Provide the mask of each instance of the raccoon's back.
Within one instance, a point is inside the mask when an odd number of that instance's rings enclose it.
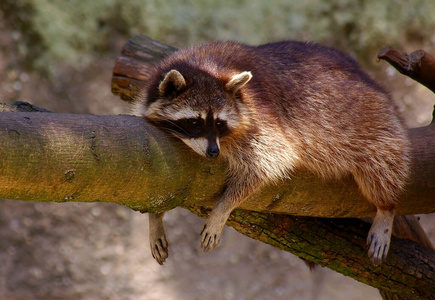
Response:
[[[357,62],[348,55],[336,49],[323,46],[318,44],[293,41],[267,44],[259,46],[256,49],[261,59],[257,58],[258,62],[255,67],[253,85],[257,84],[261,90],[262,98],[272,102],[275,107],[301,106],[306,107],[322,102],[333,109],[337,109],[340,105],[345,106],[351,114],[352,109],[358,109],[360,104],[381,104],[386,107],[394,106],[387,92],[371,79],[359,66]],[[373,98],[373,94],[381,96]]]
[[[271,135],[278,130],[282,132],[289,145],[294,145],[303,165],[325,176],[337,175],[363,164],[371,164],[382,165],[383,169],[395,165],[398,172],[407,169],[409,150],[407,131],[389,94],[369,77],[350,56],[338,50],[314,44],[295,42],[283,42],[259,46],[258,51],[263,59],[263,69],[258,71],[265,77],[257,84],[262,87],[254,101],[261,112],[265,114],[259,121],[265,135]]]

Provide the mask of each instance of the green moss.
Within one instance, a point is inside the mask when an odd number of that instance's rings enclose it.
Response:
[[[302,39],[315,40],[351,51],[362,58],[372,58],[376,52],[387,44],[402,44],[415,41],[430,43],[435,26],[433,15],[435,8],[435,2],[430,0],[414,0],[411,6],[406,1],[392,0],[380,1],[372,0],[364,1],[342,0],[324,1],[320,0],[298,1],[276,0],[272,6],[268,1],[256,0],[223,1],[213,0],[205,1],[185,0],[181,1],[139,0],[122,1],[118,0],[75,1],[63,0],[3,0],[0,7],[10,27],[22,34],[23,43],[17,47],[35,69],[55,74],[56,63],[67,63],[79,67],[88,63],[91,57],[101,54],[110,49],[114,35],[123,35],[126,40],[135,34],[145,34],[157,40],[179,47],[216,39],[234,39],[256,44],[274,40],[291,39]]]

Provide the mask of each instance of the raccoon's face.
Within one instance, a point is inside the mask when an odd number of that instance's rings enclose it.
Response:
[[[242,125],[246,108],[237,95],[240,88],[244,86],[252,77],[251,72],[242,72],[231,77],[228,81],[223,83],[209,75],[202,74],[195,79],[184,76],[177,70],[170,70],[164,77],[157,87],[157,97],[153,99],[146,99],[144,116],[148,121],[161,128],[166,130],[182,140],[187,145],[197,153],[206,157],[217,157],[221,151],[221,143]]]

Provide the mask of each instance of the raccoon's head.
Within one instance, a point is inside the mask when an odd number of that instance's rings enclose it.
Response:
[[[251,72],[243,72],[230,76],[226,79],[219,79],[205,72],[199,71],[192,72],[173,69],[163,74],[162,78],[147,95],[143,112],[144,117],[153,124],[166,130],[182,140],[188,146],[200,155],[207,157],[218,157],[227,138],[242,128],[247,117],[247,108],[243,102],[240,90],[252,77]]]

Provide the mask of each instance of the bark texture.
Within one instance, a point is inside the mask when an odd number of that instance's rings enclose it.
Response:
[[[0,120],[0,198],[45,201],[82,201],[89,202],[102,201],[119,203],[144,212],[156,212],[169,210],[176,206],[190,207],[200,205],[211,209],[220,196],[225,179],[226,166],[223,161],[203,158],[195,154],[177,139],[144,122],[141,118],[126,115],[110,116],[45,113],[27,113],[1,112]],[[266,186],[252,196],[239,208],[254,211],[320,217],[372,217],[376,209],[361,196],[355,183],[350,177],[337,181],[324,181],[309,172],[298,172],[292,179]],[[435,140],[435,123],[427,127],[411,130],[414,153],[414,170],[411,184],[397,209],[399,215],[435,212]]]

